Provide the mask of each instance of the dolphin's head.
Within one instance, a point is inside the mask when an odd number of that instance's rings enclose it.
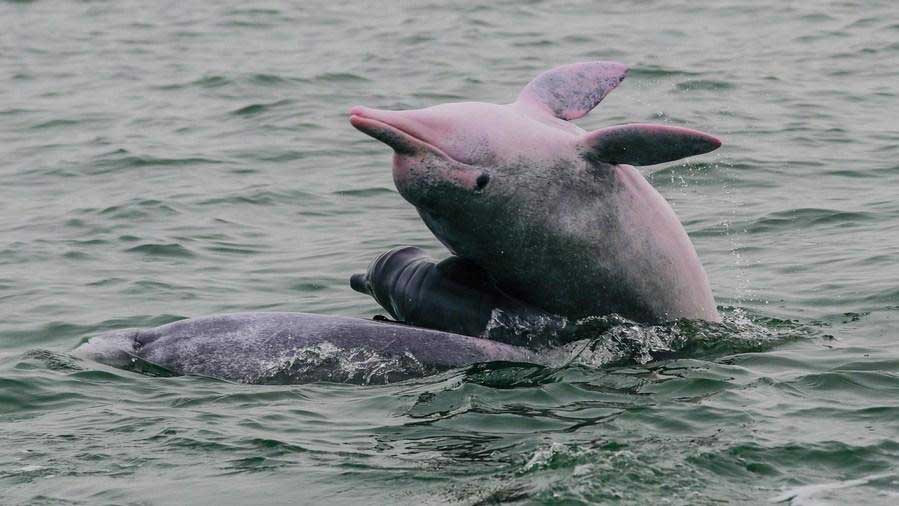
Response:
[[[357,106],[350,110],[350,121],[355,128],[388,145],[394,150],[393,174],[396,185],[402,196],[418,208],[432,211],[443,203],[476,197],[487,190],[497,168],[508,164],[501,133],[492,127],[501,106],[482,103],[461,103],[440,105],[418,110],[390,111]]]
[[[665,162],[710,151],[718,147],[721,141],[701,132],[664,125],[631,124],[587,132],[569,121],[584,116],[624,79],[628,68],[617,62],[587,62],[557,67],[538,76],[522,90],[515,102],[503,105],[477,102],[450,103],[416,110],[390,111],[358,106],[350,109],[350,122],[355,128],[388,145],[394,150],[393,177],[400,194],[417,208],[431,231],[457,255],[474,257],[472,251],[496,235],[496,228],[483,225],[505,217],[530,213],[537,201],[548,207],[554,206],[550,190],[564,188],[577,189],[578,171],[588,166],[599,167],[598,174],[608,174],[610,167],[621,164],[646,165]]]

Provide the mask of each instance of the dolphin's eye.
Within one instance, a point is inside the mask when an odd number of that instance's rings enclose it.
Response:
[[[490,180],[490,176],[487,172],[483,172],[477,177],[476,182],[477,190],[482,190],[488,184]]]

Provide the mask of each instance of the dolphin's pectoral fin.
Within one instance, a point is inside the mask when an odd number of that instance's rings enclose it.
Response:
[[[560,119],[571,120],[582,117],[588,113],[610,92],[623,80],[627,72],[627,67],[621,63],[606,61],[597,61],[565,65],[549,70],[539,75],[526,86],[518,96],[515,105],[526,111],[545,111]]]
[[[720,140],[708,134],[687,128],[653,124],[624,124],[600,129],[586,134],[579,139],[583,155],[588,160],[613,164],[650,165],[677,160],[686,157],[706,153],[717,149],[721,144]]]

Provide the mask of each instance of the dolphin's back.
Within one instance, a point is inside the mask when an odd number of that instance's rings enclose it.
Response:
[[[77,354],[114,366],[127,368],[147,362],[177,374],[200,375],[247,383],[306,383],[316,381],[328,381],[352,383],[385,383],[432,374],[441,371],[480,362],[499,361],[536,362],[535,355],[527,350],[481,339],[402,325],[353,318],[297,313],[235,313],[182,320],[154,328],[117,331],[95,336],[76,350]]]

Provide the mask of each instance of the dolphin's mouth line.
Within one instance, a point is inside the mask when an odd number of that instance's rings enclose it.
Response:
[[[421,145],[441,156],[461,165],[470,166],[470,164],[458,160],[449,155],[443,150],[434,145],[399,127],[377,119],[357,113],[350,114],[350,120],[354,127],[375,138],[390,145],[382,139],[371,134],[360,126],[366,127],[365,123],[373,123],[374,125],[386,128],[393,132],[402,136],[412,143]]]

